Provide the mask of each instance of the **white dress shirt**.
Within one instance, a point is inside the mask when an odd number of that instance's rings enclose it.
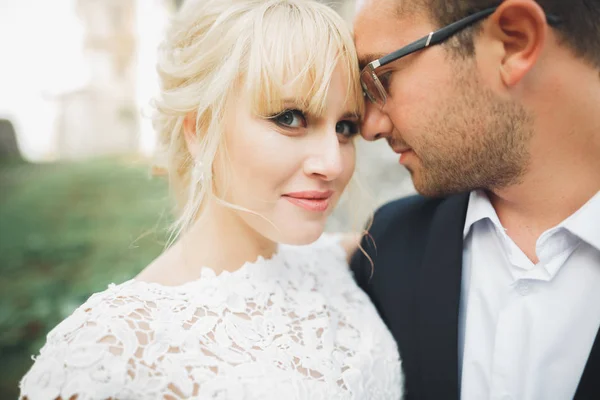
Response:
[[[560,400],[573,398],[600,325],[600,191],[574,214],[555,227],[543,233],[536,242],[537,264],[532,263],[506,233],[484,191],[471,192],[464,230],[464,251],[459,333],[459,357],[461,373],[461,400],[503,399],[528,400]]]

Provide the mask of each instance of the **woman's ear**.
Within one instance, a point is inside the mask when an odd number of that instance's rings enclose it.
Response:
[[[194,157],[198,156],[197,155],[198,143],[199,141],[197,129],[196,112],[189,112],[185,117],[183,123],[183,130],[187,148],[188,152]]]

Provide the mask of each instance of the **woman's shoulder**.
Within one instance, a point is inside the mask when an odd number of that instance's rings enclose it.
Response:
[[[57,340],[65,338],[69,338],[83,327],[96,323],[107,322],[134,303],[139,303],[139,299],[132,293],[131,286],[135,281],[131,280],[120,284],[110,284],[106,290],[94,293],[82,304],[74,310],[72,314],[66,318],[50,331],[47,336],[47,341],[51,342]]]
[[[136,279],[132,279],[120,284],[110,284],[106,290],[93,294],[69,316],[48,333],[46,346],[58,343],[79,344],[83,341],[98,339],[98,335],[104,335],[110,332],[122,334],[128,331],[138,334],[145,330],[150,330],[157,322],[162,320],[171,312],[175,313],[179,310],[189,308],[191,313],[190,302],[198,302],[204,297],[199,295],[204,291],[201,278],[197,281],[177,286],[167,286],[156,283],[147,282]],[[188,316],[178,315],[182,318],[181,324]]]
[[[34,358],[34,364],[20,382],[21,396],[30,400],[56,398],[68,399],[75,395],[80,400],[91,398],[118,398],[127,397],[126,391],[130,387],[140,385],[141,376],[127,377],[132,368],[140,372],[155,361],[149,351],[153,349],[156,342],[154,333],[156,326],[172,308],[182,304],[186,301],[180,292],[134,280],[117,285],[111,284],[107,290],[94,294],[68,317],[51,330],[38,356]],[[144,363],[140,362],[140,356],[144,357]],[[183,331],[183,324],[179,324],[179,328]],[[178,325],[172,324],[176,331]]]

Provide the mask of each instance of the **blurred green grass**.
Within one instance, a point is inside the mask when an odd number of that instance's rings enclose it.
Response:
[[[0,398],[16,398],[18,394],[18,381],[32,364],[30,356],[37,353],[44,342],[47,332],[68,315],[94,292],[104,290],[109,283],[124,281],[133,277],[164,248],[169,211],[167,185],[164,179],[150,179],[148,166],[139,161],[112,158],[75,163],[39,164],[17,163],[0,164]]]

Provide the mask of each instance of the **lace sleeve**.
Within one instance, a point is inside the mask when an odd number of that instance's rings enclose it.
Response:
[[[141,398],[159,398],[162,389],[169,384],[164,381],[169,378],[156,368],[156,362],[159,356],[170,349],[167,342],[154,337],[152,330],[155,303],[121,292],[127,283],[122,286],[112,286],[107,291],[95,294],[69,317],[57,326],[48,334],[46,343],[42,348],[38,357],[34,358],[34,364],[20,382],[21,398],[30,400],[62,398],[66,400],[76,396],[78,400],[94,399]],[[146,346],[151,340],[153,345]]]

